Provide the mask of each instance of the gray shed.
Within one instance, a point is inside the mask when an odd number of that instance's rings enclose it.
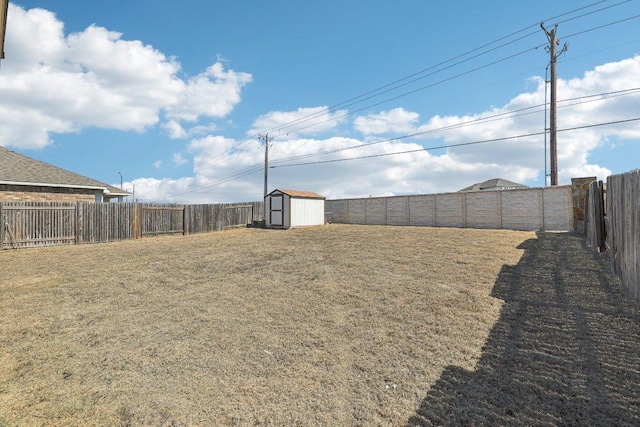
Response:
[[[299,227],[321,225],[325,225],[325,197],[313,192],[292,190],[283,190],[277,189],[265,196],[265,224],[266,228],[280,229],[288,229],[294,227]]]

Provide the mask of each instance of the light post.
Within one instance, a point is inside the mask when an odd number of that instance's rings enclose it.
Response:
[[[123,177],[121,173],[122,172],[118,172],[118,173],[120,176],[120,188],[122,191],[123,187]]]

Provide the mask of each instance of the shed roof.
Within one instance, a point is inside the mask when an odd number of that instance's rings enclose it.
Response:
[[[132,194],[124,190],[66,170],[15,152],[0,146],[0,184],[52,187],[77,188],[85,189],[102,190],[104,194],[111,196],[127,196]]]
[[[316,199],[326,199],[326,197],[318,194],[314,192],[283,189],[276,189],[267,195],[272,195],[273,193],[278,192],[288,195],[291,197],[303,198]]]

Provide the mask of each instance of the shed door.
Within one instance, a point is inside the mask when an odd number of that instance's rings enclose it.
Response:
[[[270,215],[270,224],[276,226],[283,226],[283,195],[275,195],[270,197],[270,209],[269,207]]]

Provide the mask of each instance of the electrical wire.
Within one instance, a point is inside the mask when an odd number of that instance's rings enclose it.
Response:
[[[391,142],[423,135],[457,129],[462,127],[518,117],[529,114],[540,113],[545,105],[544,103],[536,105],[470,120],[463,122],[438,128],[421,131],[405,135],[373,141],[368,143],[317,153],[311,153],[279,159],[272,160],[271,163],[282,163],[288,161],[299,160],[305,158],[317,157],[358,148],[363,148],[386,142]],[[557,108],[565,108],[590,102],[594,102],[632,94],[640,92],[640,87],[627,89],[558,100],[558,104],[587,99],[596,98],[588,101],[577,102],[565,105],[561,105]]]
[[[405,82],[397,86],[393,85],[459,58],[526,30],[531,27],[523,29],[501,38],[436,65],[428,68],[364,94],[318,112],[292,121],[285,125],[274,128],[264,133],[268,133],[273,130],[282,130],[296,123],[302,123],[332,112],[331,109],[338,106],[345,107],[351,106],[408,85],[417,81],[462,64],[537,33],[530,33],[508,43],[503,44],[482,53],[450,65],[431,73]],[[296,132],[352,115],[365,110],[427,89],[446,82],[514,58],[532,50],[538,49],[547,44],[542,44],[490,63],[422,87],[404,93],[347,113],[342,114],[290,131]],[[257,135],[246,139],[234,149],[233,153],[227,152],[209,159],[200,165],[201,167],[221,161],[228,160],[236,156],[247,152],[252,149],[256,142]],[[566,39],[635,19],[640,18],[640,14],[562,37]],[[630,0],[625,1],[559,22],[562,23],[583,17],[630,2]],[[574,11],[575,12],[602,2],[598,2]],[[346,103],[359,98],[359,102]],[[558,16],[564,16],[573,12],[569,12]],[[244,145],[248,146],[240,150]]]
[[[263,133],[280,132],[297,124],[307,122],[326,114],[334,112],[338,109],[354,105],[407,85],[416,81],[427,77],[436,73],[468,61],[508,45],[537,33],[538,31],[530,33],[517,39],[470,58],[424,76],[418,78],[414,78],[427,72],[469,55],[480,50],[493,45],[539,25],[539,22],[525,27],[506,36],[501,37],[493,41],[431,66],[382,86],[328,107],[319,112],[313,113],[272,128],[261,131]],[[554,20],[595,6],[602,3],[606,2],[606,0],[601,0],[575,9],[547,19],[545,20]],[[594,13],[625,3],[632,0],[626,0],[624,2],[595,11]],[[304,128],[291,131],[289,132],[294,132],[311,127],[309,126]],[[362,109],[358,111],[381,104],[379,103]],[[324,121],[317,124],[327,123]]]
[[[598,30],[611,26],[632,20],[640,18],[640,14],[634,16],[628,17],[624,19],[613,22],[596,27],[591,28],[586,30],[571,34],[567,36],[563,36],[563,39],[567,39],[575,36]]]
[[[537,33],[532,32],[466,59],[457,62],[441,69],[436,69],[464,57],[524,32],[530,28],[539,26],[537,23],[517,31],[435,65],[429,67],[362,94],[303,117],[291,121],[282,125],[260,132],[265,133],[286,129],[336,111],[340,107],[352,106],[416,82],[432,75],[452,68],[529,37]],[[350,115],[418,92],[511,59],[546,45],[545,43],[464,72],[439,81],[401,94],[365,107],[318,122],[290,131],[296,132]],[[208,166],[216,162],[229,159],[255,148],[257,134],[247,138],[230,152],[223,153],[200,164],[200,167]],[[567,16],[607,1],[602,0],[547,19],[552,20]],[[564,37],[568,38],[640,17],[639,15],[590,29]],[[622,2],[559,22],[566,22],[599,12],[631,1],[627,0]],[[196,191],[226,182],[237,177],[234,175],[219,182],[183,193],[175,194],[180,195]],[[256,166],[239,173],[240,177],[255,172],[262,166]],[[432,70],[436,70],[426,75],[422,74]],[[328,153],[319,153],[314,155],[323,155]],[[276,167],[286,167],[286,165]]]
[[[380,140],[370,143],[323,152],[291,157],[283,159],[276,159],[271,163],[278,163],[323,155],[331,154],[352,149],[367,147],[381,143],[395,141],[426,134],[444,131],[477,124],[517,117],[527,114],[539,113],[543,110],[535,110],[544,106],[546,104],[540,104],[473,120],[457,124],[401,136]],[[446,145],[389,153],[361,156],[344,159],[335,159],[322,161],[270,166],[270,168],[277,168],[340,162],[363,159],[375,158],[403,154],[483,144],[493,142],[524,138],[542,135],[547,132],[537,132],[493,139]],[[559,108],[565,108],[571,106],[623,96],[640,92],[640,87],[558,100],[558,104],[574,101],[583,101],[560,106]],[[197,192],[220,185],[225,183],[263,170],[262,164],[256,164],[246,169],[220,179],[210,184],[187,191],[166,195],[170,198]],[[561,132],[628,122],[640,120],[640,118],[631,119],[591,125],[587,125],[564,129],[560,129],[556,132]]]
[[[519,139],[535,136],[544,135],[546,132],[540,132],[504,137],[485,140],[454,144],[423,148],[390,153],[386,153],[356,157],[344,159],[336,159],[321,161],[300,163],[294,164],[275,166],[271,166],[271,168],[277,168],[312,165],[341,162],[364,159],[384,157],[411,153],[453,148],[508,140]],[[579,126],[571,128],[562,129],[558,129],[557,132],[563,132],[598,127],[631,122],[636,121],[640,121],[640,117],[615,121],[596,124]]]
[[[603,8],[580,15],[561,21],[554,23],[554,25],[559,25],[565,23],[591,15],[597,13],[601,12],[605,10],[620,6],[627,3],[631,2],[633,0],[625,0],[618,3],[611,5],[607,6]]]

